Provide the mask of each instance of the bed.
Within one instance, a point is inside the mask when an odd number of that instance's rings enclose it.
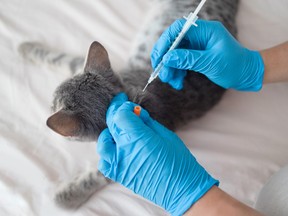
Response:
[[[2,0],[0,8],[0,43],[1,47],[0,70],[0,181],[0,215],[27,216],[38,216],[55,215],[59,216],[132,215],[168,215],[164,211],[117,184],[111,184],[100,191],[77,210],[67,210],[59,208],[52,200],[59,183],[71,180],[77,174],[90,169],[96,169],[98,157],[94,142],[85,143],[67,140],[47,128],[45,122],[50,113],[50,107],[53,91],[68,75],[64,73],[56,73],[48,68],[31,64],[22,59],[16,48],[24,41],[41,41],[52,47],[77,55],[84,55],[92,41],[98,40],[108,49],[113,68],[121,68],[125,64],[127,53],[148,9],[152,6],[151,1],[141,0],[111,0],[81,1],[73,0],[45,1]],[[177,132],[202,165],[216,178],[220,180],[220,187],[231,195],[250,206],[253,206],[261,189],[270,176],[288,163],[288,83],[266,84],[259,93],[246,93],[229,90],[219,104],[204,117],[187,125]],[[285,41],[288,37],[287,12],[288,0],[242,0],[237,18],[240,42],[252,49],[264,49]]]

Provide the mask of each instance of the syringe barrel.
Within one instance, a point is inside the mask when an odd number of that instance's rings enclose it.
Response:
[[[179,34],[176,38],[167,52],[175,49],[179,44],[184,37],[185,35],[192,25],[193,25],[197,26],[196,22],[198,18],[198,16],[197,15],[200,10],[206,1],[207,0],[201,0],[200,4],[198,6],[195,11],[190,13],[188,17],[187,16],[186,21],[182,29]],[[145,91],[146,87],[158,76],[160,72],[163,67],[163,60],[161,60],[161,61],[156,68],[152,73],[150,76],[150,79],[149,77],[148,82],[144,88],[143,91]]]
[[[185,35],[192,25],[196,25],[195,22],[197,21],[198,17],[199,16],[192,14],[194,13],[190,13],[190,16],[189,14],[188,18],[185,23],[182,29],[178,35],[175,40],[172,44],[168,51],[174,50],[179,44],[181,42]]]

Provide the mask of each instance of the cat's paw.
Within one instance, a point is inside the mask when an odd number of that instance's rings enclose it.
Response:
[[[36,42],[22,42],[18,47],[18,51],[21,56],[25,59],[30,61],[33,62],[35,61],[35,55],[37,54],[41,55],[40,54],[44,52],[45,49],[43,44]]]
[[[105,185],[109,184],[110,181],[103,176],[99,171],[93,171],[91,172],[85,173],[77,177],[71,182],[67,184],[61,186],[55,196],[55,200],[56,204],[62,207],[67,208],[77,208],[85,202],[90,198],[92,194],[104,187]]]

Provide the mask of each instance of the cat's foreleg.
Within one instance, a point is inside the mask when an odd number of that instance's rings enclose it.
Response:
[[[68,71],[68,73],[73,74],[79,73],[83,71],[84,61],[85,59],[81,57],[77,57],[75,56],[69,55],[63,52],[58,52],[54,50],[49,49],[48,47],[40,43],[34,42],[24,42],[19,45],[18,50],[22,57],[27,60],[34,63],[47,66],[53,70],[62,72],[64,71]]]
[[[106,185],[110,183],[110,180],[109,180],[103,176],[100,172],[95,170],[96,171],[91,171],[83,174],[77,177],[71,182],[67,184],[61,185],[55,197],[55,202],[60,206],[66,208],[76,208],[78,207],[90,198],[94,193],[102,188]]]

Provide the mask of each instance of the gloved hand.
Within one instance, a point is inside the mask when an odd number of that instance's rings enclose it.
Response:
[[[142,109],[139,117],[134,114],[133,110],[136,104],[127,101],[127,96],[124,94],[120,94],[113,99],[107,113],[107,121],[108,129],[106,129],[99,135],[97,151],[101,154],[98,168],[104,175],[112,180],[121,184],[143,197],[162,207],[173,215],[180,215],[186,212],[192,204],[200,198],[214,185],[218,185],[218,181],[212,178],[196,160],[178,136],[151,118],[146,110]]]
[[[242,46],[226,29],[220,22],[197,20],[198,27],[192,26],[187,33],[179,45],[178,49],[173,50],[164,55],[167,51],[185,23],[185,19],[181,19],[174,22],[162,35],[155,44],[151,54],[152,67],[155,68],[162,58],[165,66],[160,73],[159,77],[163,82],[167,82],[173,87],[177,89],[182,88],[183,84],[183,80],[186,74],[178,71],[175,69],[186,70],[192,70],[204,74],[213,82],[225,88],[231,88],[243,91],[258,91],[261,89],[264,75],[264,64],[261,56],[259,52],[250,50]]]

